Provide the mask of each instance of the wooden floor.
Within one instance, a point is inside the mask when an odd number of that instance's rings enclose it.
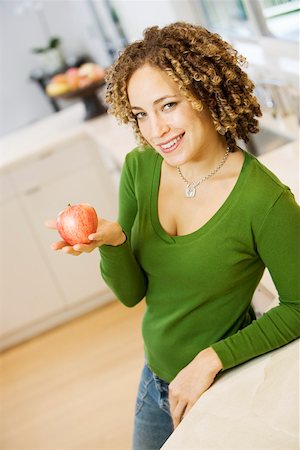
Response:
[[[141,322],[144,309],[143,303],[133,308],[127,308],[115,301],[91,313],[53,330],[5,352],[0,355],[1,373],[0,384],[1,400],[0,450],[67,450],[71,449],[90,450],[125,450],[130,449],[136,391],[143,362],[143,348],[141,334]]]

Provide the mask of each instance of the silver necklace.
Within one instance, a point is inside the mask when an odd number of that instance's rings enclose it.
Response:
[[[202,178],[197,182],[191,181],[193,182],[189,182],[183,175],[179,166],[176,167],[180,177],[186,184],[185,194],[187,198],[191,198],[195,197],[196,193],[196,189],[201,183],[205,181],[219,171],[221,168],[225,163],[228,157],[229,153],[229,148],[227,148],[223,158],[217,167],[216,167],[208,174]]]

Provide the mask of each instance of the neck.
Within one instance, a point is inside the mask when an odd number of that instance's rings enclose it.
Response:
[[[220,162],[224,156],[227,149],[227,144],[225,138],[222,136],[220,136],[221,139],[214,142],[209,143],[205,148],[201,149],[197,155],[189,161],[181,165],[180,168],[184,174],[186,178],[190,181],[195,181],[208,173],[214,169]]]

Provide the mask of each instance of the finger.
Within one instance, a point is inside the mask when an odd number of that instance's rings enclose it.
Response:
[[[88,239],[92,241],[94,241],[92,240],[98,241],[102,239],[102,233],[96,233],[98,232],[94,233],[93,233],[88,236]]]
[[[178,402],[175,409],[172,417],[173,421],[174,429],[178,426],[181,421],[184,414],[187,406],[186,402],[182,401],[180,402]]]
[[[66,246],[68,246],[68,244],[64,241],[57,241],[59,242],[52,243],[51,246],[52,250],[60,250]]]
[[[186,407],[183,414],[181,418],[181,421],[185,418],[191,409],[194,404],[195,403],[189,403]]]
[[[57,229],[57,225],[56,220],[50,219],[46,219],[44,222],[44,226],[45,226],[50,229]]]
[[[97,241],[96,243],[86,244],[75,244],[73,247],[74,250],[77,251],[88,253],[89,253],[95,249],[98,245]]]
[[[171,416],[173,417],[175,409],[176,409],[177,402],[173,396],[172,397],[171,393],[169,389],[169,399],[168,397],[169,403],[169,407]]]
[[[75,251],[72,246],[68,246],[68,245],[64,247],[63,246],[62,250],[64,253],[69,254],[73,256],[77,256],[81,255],[81,252],[79,251]]]

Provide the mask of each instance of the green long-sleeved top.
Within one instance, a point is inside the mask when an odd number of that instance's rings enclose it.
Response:
[[[119,221],[128,239],[120,247],[104,246],[100,248],[102,276],[121,302],[130,307],[134,306],[145,297],[146,307],[142,328],[146,358],[151,369],[161,378],[169,382],[203,349],[210,346],[217,352],[225,370],[272,350],[278,348],[299,337],[300,325],[300,247],[299,243],[300,209],[288,187],[254,157],[246,152],[242,169],[234,188],[222,206],[207,223],[193,233],[182,236],[169,236],[160,225],[158,214],[158,194],[162,157],[151,148],[143,150],[135,149],[127,155],[121,177],[119,195]],[[280,304],[257,319],[251,305],[252,297],[266,266],[269,270],[278,291]]]

